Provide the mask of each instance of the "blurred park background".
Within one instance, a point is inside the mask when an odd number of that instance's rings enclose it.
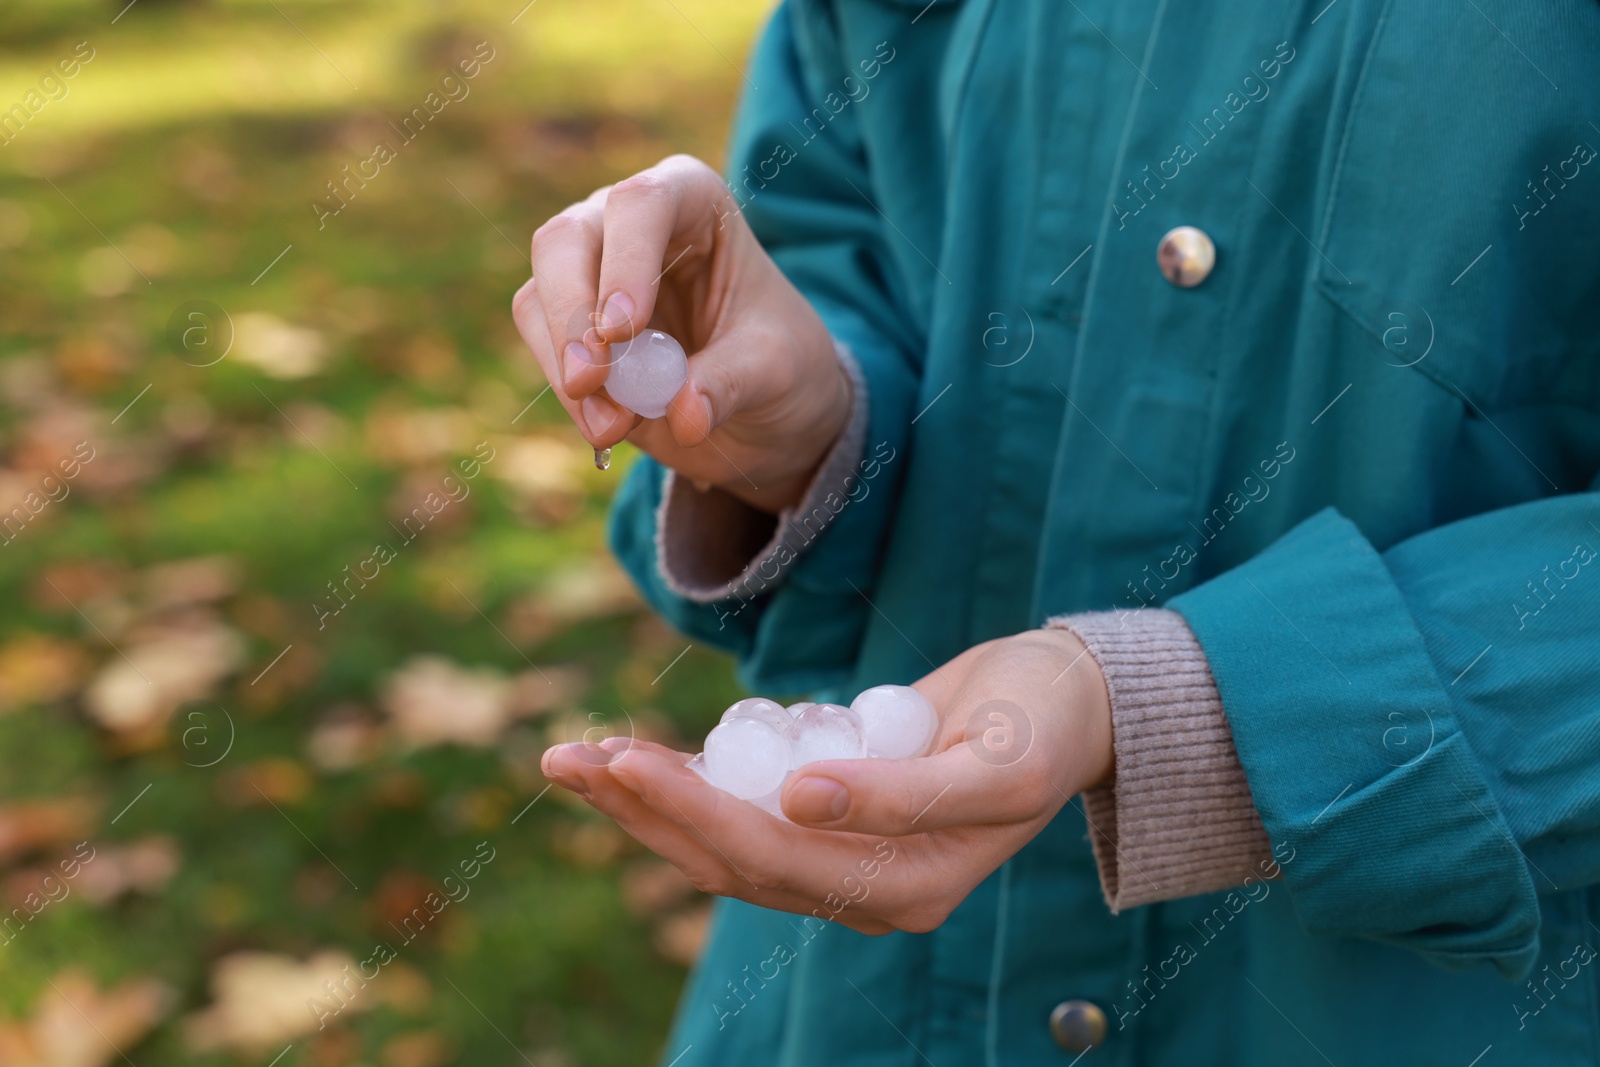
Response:
[[[0,196],[0,812],[0,1064],[21,1067],[195,1064],[287,1067],[642,1064],[660,1053],[681,978],[703,939],[707,903],[683,879],[540,776],[538,758],[549,742],[628,731],[663,740],[698,737],[738,694],[728,661],[677,636],[645,612],[604,549],[604,509],[620,472],[597,473],[510,323],[509,297],[528,275],[527,240],[538,223],[594,188],[681,150],[718,162],[745,57],[768,5],[731,0],[9,0],[0,17]]]

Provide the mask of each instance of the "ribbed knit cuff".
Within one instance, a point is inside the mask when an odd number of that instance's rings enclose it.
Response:
[[[1115,770],[1112,783],[1084,792],[1084,807],[1105,898],[1113,913],[1139,905],[1223,890],[1275,871],[1269,839],[1258,816],[1204,652],[1183,618],[1170,610],[1146,609],[1130,615],[1114,612],[1077,614],[1050,619],[1046,626],[1071,629],[1086,645],[1103,672],[1111,703]]]
[[[864,449],[868,408],[867,387],[860,368],[847,347],[835,341],[837,355],[852,384],[852,409],[842,433],[823,461],[799,503],[775,516],[751,506],[716,486],[700,489],[671,470],[666,473],[656,524],[657,557],[663,578],[670,591],[693,602],[706,604],[736,596],[746,600],[769,590],[850,501]]]

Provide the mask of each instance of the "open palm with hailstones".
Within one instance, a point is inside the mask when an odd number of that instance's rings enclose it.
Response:
[[[701,890],[784,911],[813,915],[871,934],[935,929],[979,883],[1033,838],[1074,794],[1108,780],[1112,769],[1110,709],[1103,677],[1077,637],[1067,630],[1037,630],[980,644],[914,683],[938,715],[928,754],[909,758],[823,758],[783,772],[779,796],[742,799],[708,782],[689,754],[623,737],[553,747],[544,755],[544,770],[556,783],[577,793],[652,850],[677,865]],[[803,754],[849,743],[846,731],[833,721],[801,740]],[[760,715],[734,715],[712,732],[705,755],[714,762],[721,743],[716,734],[731,726],[763,737]],[[746,793],[758,789],[778,771],[772,766],[731,771],[724,781]],[[776,749],[764,740],[767,750],[755,759],[776,761]],[[904,744],[912,736],[908,727],[892,738]],[[750,799],[776,807],[778,817]]]

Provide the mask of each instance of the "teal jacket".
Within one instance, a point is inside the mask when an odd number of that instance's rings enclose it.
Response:
[[[790,0],[778,9],[749,68],[728,178],[758,236],[862,364],[871,397],[866,451],[880,458],[839,515],[773,591],[753,603],[694,604],[671,595],[658,572],[652,535],[663,472],[649,460],[632,468],[614,512],[613,545],[656,607],[692,637],[733,651],[755,691],[838,693],[917,677],[976,642],[1026,629],[1057,613],[1164,605],[1184,615],[1208,655],[1255,802],[1283,869],[1268,891],[1177,900],[1111,915],[1101,899],[1081,811],[1072,804],[933,933],[867,938],[836,927],[815,935],[789,916],[724,903],[664,1055],[680,1065],[1069,1064],[1046,1025],[1056,1003],[1080,997],[1105,1009],[1111,1034],[1085,1061],[1099,1064],[1578,1065],[1600,1055],[1600,631],[1600,5],[1593,0],[1197,0]],[[1161,237],[1180,224],[1205,230],[1216,246],[1215,270],[1193,289],[1169,284],[1156,262]]]

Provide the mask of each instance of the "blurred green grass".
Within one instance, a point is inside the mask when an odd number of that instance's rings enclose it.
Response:
[[[160,840],[178,862],[167,878],[94,898],[82,888],[0,941],[0,1060],[78,969],[100,990],[147,976],[163,982],[170,998],[96,1062],[263,1064],[291,1045],[277,1065],[634,1064],[657,1056],[704,905],[605,823],[556,791],[541,797],[538,752],[595,724],[666,738],[698,736],[737,692],[725,659],[669,633],[623,593],[603,547],[604,506],[620,472],[598,473],[550,397],[538,372],[509,322],[509,296],[526,277],[525,241],[540,221],[594,188],[678,150],[718,160],[742,62],[765,7],[730,0],[409,2],[27,0],[6,5],[0,109],[19,101],[82,40],[95,55],[0,153],[0,517],[82,439],[97,449],[82,475],[0,549],[0,902],[9,914],[72,843],[85,838],[100,851],[84,871],[115,871],[122,846]],[[471,888],[389,966],[409,993],[367,991],[327,1029],[199,1054],[185,1040],[187,1021],[214,1003],[217,962],[254,950],[303,960],[330,948],[363,960],[413,902],[483,842],[496,851]],[[391,679],[421,654],[526,680],[548,671],[560,696],[505,724],[490,746],[408,744],[407,728],[389,715]],[[135,728],[108,720],[88,693],[131,654],[182,626],[219,627],[243,643],[238,661]],[[496,58],[322,230],[310,203],[483,40]],[[176,358],[166,335],[175,308],[208,300],[232,322],[236,351],[211,367]],[[393,525],[482,440],[496,451],[468,495],[403,546]],[[381,540],[398,555],[320,630],[315,604]],[[200,557],[229,579],[208,590],[159,567]],[[327,756],[342,727],[363,739],[355,755]],[[321,364],[313,374],[286,376],[296,357]]]

